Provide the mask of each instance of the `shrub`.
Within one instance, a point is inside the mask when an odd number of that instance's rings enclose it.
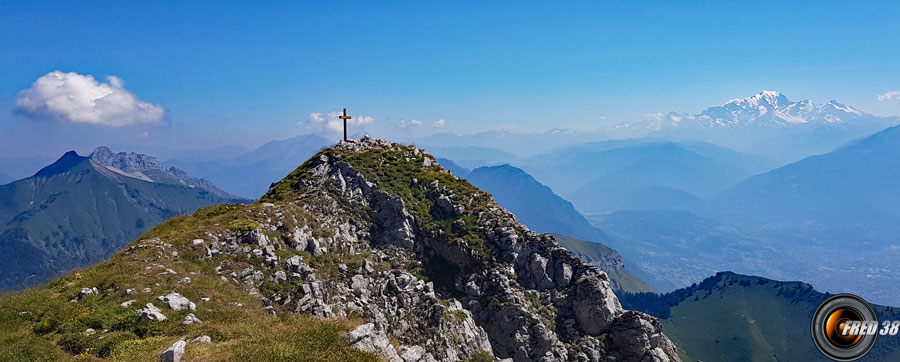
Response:
[[[248,220],[232,220],[228,226],[228,230],[238,232],[248,232],[256,229],[260,226],[256,221]]]

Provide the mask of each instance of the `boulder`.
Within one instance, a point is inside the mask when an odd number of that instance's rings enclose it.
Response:
[[[185,340],[178,340],[164,351],[160,356],[160,362],[180,362],[183,355],[186,344]]]
[[[162,314],[160,309],[155,306],[151,303],[147,303],[145,308],[138,310],[138,312],[140,315],[140,319],[146,320],[161,321],[168,319],[164,314]]]
[[[195,304],[179,294],[174,292],[164,296],[159,296],[158,299],[163,302],[167,303],[172,310],[179,311],[189,309],[192,311],[196,311],[196,306]]]
[[[387,336],[384,331],[377,329],[373,323],[368,323],[360,326],[345,335],[345,338],[351,346],[363,351],[376,353],[390,361],[402,361],[395,349],[391,344]]]
[[[82,288],[78,294],[78,298],[81,299],[87,296],[93,295],[97,295],[99,294],[99,290],[95,287],[93,288]]]
[[[193,313],[191,313],[186,316],[181,324],[182,327],[193,324],[198,323],[202,323],[202,321],[196,317]]]
[[[211,344],[212,342],[210,337],[206,335],[203,335],[198,337],[191,340],[191,343],[204,344]]]

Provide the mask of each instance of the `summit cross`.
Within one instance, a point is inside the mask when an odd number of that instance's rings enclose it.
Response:
[[[352,117],[347,114],[347,110],[345,107],[343,110],[343,115],[342,115],[337,118],[343,119],[344,133],[344,141],[348,141],[347,122],[348,120],[352,118]]]

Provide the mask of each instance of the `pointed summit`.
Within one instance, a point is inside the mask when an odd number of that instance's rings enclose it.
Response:
[[[778,91],[764,90],[749,97],[731,99],[722,106],[727,107],[733,105],[744,108],[753,107],[753,108],[760,107],[764,107],[768,109],[773,109],[782,107],[793,103],[784,95]]]
[[[36,173],[33,177],[42,178],[50,177],[67,171],[85,163],[88,159],[79,155],[73,150],[67,152],[54,163],[45,167]]]

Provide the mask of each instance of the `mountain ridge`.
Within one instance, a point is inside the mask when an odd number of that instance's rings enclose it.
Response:
[[[861,123],[882,120],[897,120],[897,117],[877,117],[833,100],[820,104],[805,100],[795,102],[790,100],[781,92],[765,90],[748,97],[732,99],[719,106],[709,107],[697,114],[670,112],[656,125],[661,128],[677,127],[738,128],[754,126],[759,127],[785,127],[807,125],[818,125],[844,123]]]
[[[0,297],[0,333],[17,335],[0,352],[24,351],[59,355],[86,353],[101,358],[149,359],[169,345],[184,349],[186,358],[265,360],[278,356],[327,356],[331,350],[335,359],[372,359],[374,354],[389,360],[419,361],[511,358],[515,361],[616,360],[625,362],[678,360],[676,351],[655,319],[639,312],[622,310],[610,287],[607,275],[558,246],[552,235],[531,232],[487,194],[442,169],[431,156],[414,147],[365,138],[342,143],[322,151],[271,187],[261,200],[251,205],[222,205],[201,209],[189,217],[178,217],[156,227],[106,262],[27,292]],[[262,333],[255,329],[240,329],[243,324],[292,331],[309,323],[295,323],[307,316],[323,317],[317,345],[290,343],[293,338],[308,338],[304,332]],[[203,333],[209,343],[193,342]]]
[[[220,197],[235,199],[239,198],[217,187],[205,179],[192,177],[182,170],[175,167],[165,167],[153,156],[131,152],[124,152],[114,153],[108,148],[103,145],[94,150],[89,157],[93,161],[115,172],[121,173],[126,176],[152,182],[156,182],[174,184],[200,188]]]
[[[150,182],[126,176],[110,169],[88,157],[83,157],[70,150],[52,164],[43,168],[33,176],[0,186],[0,246],[3,250],[0,268],[3,276],[0,280],[0,290],[16,289],[37,284],[66,271],[94,263],[107,257],[125,243],[150,227],[175,215],[191,212],[202,206],[223,202],[243,202],[247,200],[217,196],[203,189],[174,184]]]

